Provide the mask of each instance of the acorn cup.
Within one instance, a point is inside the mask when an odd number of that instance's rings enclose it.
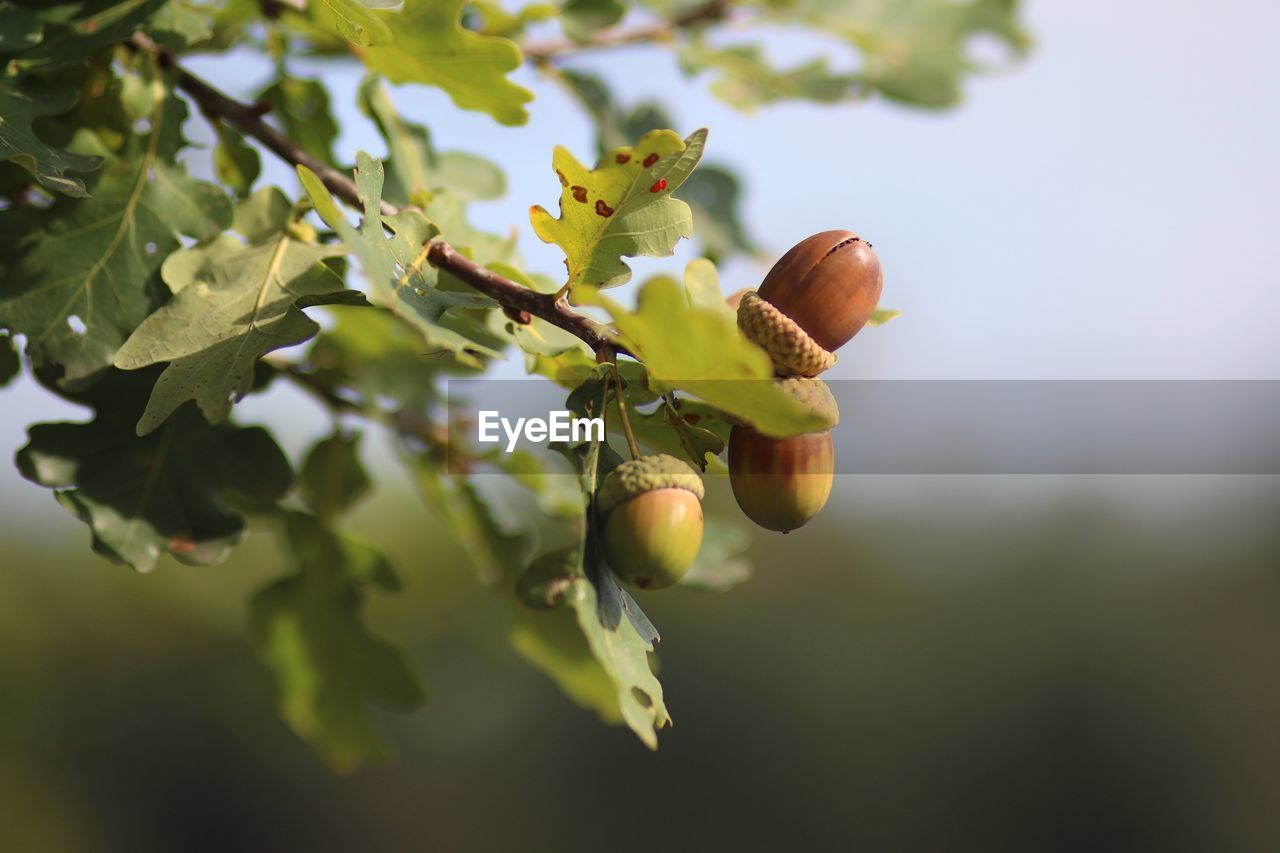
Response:
[[[635,459],[621,464],[608,475],[598,494],[598,507],[605,518],[603,542],[605,554],[614,573],[624,582],[641,589],[660,589],[678,582],[693,564],[700,548],[703,531],[703,515],[700,501],[704,494],[703,482],[687,463],[666,454],[656,454]]]
[[[806,524],[823,508],[831,492],[834,470],[834,447],[830,430],[838,424],[838,409],[829,388],[821,380],[805,378],[778,379],[778,385],[823,416],[829,425],[826,429],[785,438],[775,438],[761,434],[749,425],[739,424],[732,427],[728,447],[728,462],[732,491],[742,511],[754,522],[765,529],[787,533]]]
[[[769,352],[779,376],[816,376],[836,362],[834,351],[849,341],[869,320],[880,298],[883,282],[882,267],[871,245],[849,231],[836,230],[818,233],[800,242],[777,261],[756,292],[743,295],[738,307],[738,322],[745,336]]]

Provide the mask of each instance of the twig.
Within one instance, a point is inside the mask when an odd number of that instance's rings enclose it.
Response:
[[[521,45],[526,58],[536,63],[543,63],[563,55],[591,50],[613,48],[633,44],[669,41],[679,30],[688,29],[726,18],[735,0],[711,0],[671,20],[645,26],[621,27],[603,31],[584,41],[575,41],[567,38],[555,39]]]
[[[285,161],[311,169],[335,195],[357,209],[363,207],[358,190],[351,179],[306,152],[294,141],[264,121],[259,108],[233,99],[181,67],[171,51],[142,33],[136,33],[128,40],[132,46],[154,55],[161,65],[174,73],[177,87],[190,95],[202,112],[212,119],[221,119],[256,140]],[[428,262],[448,272],[498,302],[515,321],[527,324],[530,316],[536,316],[576,336],[596,353],[606,346],[622,352],[628,352],[612,340],[607,328],[593,320],[570,309],[553,295],[540,293],[495,273],[468,259],[446,242],[437,239],[429,245]],[[394,215],[398,209],[383,200],[380,210],[384,216]]]
[[[624,351],[613,341],[605,327],[585,316],[573,311],[553,294],[542,293],[512,282],[464,256],[444,240],[434,240],[429,246],[427,260],[434,266],[446,270],[476,290],[493,298],[508,309],[539,317],[556,326],[570,332],[585,342],[595,352],[607,347]]]

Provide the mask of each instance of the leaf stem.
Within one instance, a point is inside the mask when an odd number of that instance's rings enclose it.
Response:
[[[682,446],[691,459],[705,472],[706,468],[705,456],[698,453],[692,442],[689,438],[684,427],[685,423],[676,405],[674,392],[668,391],[663,394],[662,398],[668,417],[668,422],[677,434]]]
[[[610,351],[609,360],[611,365],[615,388],[615,396],[624,432],[632,459],[637,459],[641,455],[634,435],[627,410],[621,377],[616,361],[616,357]]]

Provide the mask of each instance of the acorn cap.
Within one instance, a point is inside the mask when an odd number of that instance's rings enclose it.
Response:
[[[700,501],[706,493],[701,479],[688,463],[666,454],[656,454],[642,457],[620,464],[610,473],[601,487],[598,496],[598,504],[602,512],[607,513],[630,498],[656,489],[679,488],[692,492]]]
[[[745,337],[768,352],[778,375],[812,377],[830,368],[836,361],[836,355],[821,347],[796,323],[755,292],[747,292],[742,298],[738,308],[738,324]]]
[[[776,381],[777,386],[816,414],[820,415],[828,424],[829,428],[833,428],[839,424],[839,411],[835,398],[828,385],[820,379],[800,377],[788,377]]]

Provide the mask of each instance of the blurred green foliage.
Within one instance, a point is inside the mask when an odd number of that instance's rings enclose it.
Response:
[[[722,598],[677,591],[642,602],[680,649],[660,662],[675,724],[657,754],[592,722],[505,646],[510,604],[480,587],[453,537],[397,491],[380,492],[356,514],[354,528],[386,551],[406,584],[402,596],[369,598],[369,620],[402,638],[410,668],[431,684],[427,706],[413,715],[380,717],[397,758],[339,778],[272,713],[272,680],[250,651],[243,600],[282,572],[284,539],[259,531],[216,570],[168,565],[145,579],[89,556],[74,521],[51,516],[56,530],[25,531],[0,544],[0,805],[5,849],[51,851],[444,849],[775,850],[1263,851],[1280,843],[1274,793],[1280,780],[1280,677],[1273,662],[1280,635],[1280,536],[1272,526],[1275,487],[1225,489],[1193,514],[1144,521],[1094,495],[1041,512],[973,509],[989,492],[967,482],[917,512],[866,519],[832,512],[797,535],[756,540],[757,577]],[[713,477],[711,503],[726,500],[724,481]]]

